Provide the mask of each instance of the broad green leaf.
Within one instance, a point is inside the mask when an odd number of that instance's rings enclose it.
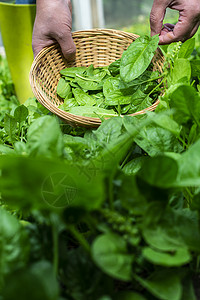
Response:
[[[76,100],[74,99],[76,98],[71,98],[69,99],[65,99],[63,104],[62,104],[57,108],[59,108],[65,111],[69,111],[70,108],[73,107],[77,106],[78,104]]]
[[[134,137],[138,135],[138,131],[139,133],[145,125],[150,121],[145,119],[140,122],[139,123],[137,118],[128,117],[124,117],[122,120],[123,124],[128,132],[125,132],[116,139],[106,145],[105,146],[102,152],[97,155],[93,162],[94,162],[96,166],[102,166],[102,160],[104,163],[104,169],[109,172],[112,171],[112,172],[119,166],[120,162],[124,159],[131,147],[132,146]]]
[[[6,132],[11,139],[12,140],[16,132],[17,124],[17,123],[16,119],[12,116],[8,114],[6,114],[4,120],[4,128]]]
[[[184,265],[190,262],[191,258],[191,256],[187,248],[180,248],[170,252],[161,252],[148,247],[145,248],[144,247],[142,253],[144,257],[144,258],[148,260],[150,262],[156,265],[167,267],[171,267],[180,266]]]
[[[89,95],[82,90],[77,88],[78,89],[73,89],[73,93],[76,101],[80,106],[92,106],[96,104],[96,101]]]
[[[162,188],[167,188],[173,185],[177,178],[178,170],[178,166],[177,162],[173,159],[167,156],[156,156],[145,161],[145,163],[138,173],[138,176],[151,185],[154,186]]]
[[[137,157],[127,163],[123,168],[123,172],[127,175],[133,175],[137,173],[141,168],[146,159],[146,157],[144,156],[141,156]]]
[[[27,147],[28,153],[32,156],[55,157],[61,157],[63,153],[63,140],[62,133],[60,129],[59,125],[56,119],[50,116],[44,116],[40,118],[35,120],[30,126],[28,130],[27,137]]]
[[[153,273],[148,279],[144,279],[136,275],[135,276],[136,280],[145,288],[155,296],[159,299],[166,300],[180,300],[181,298],[182,292],[181,279],[179,278],[179,274],[173,270],[161,270],[163,271],[158,271]]]
[[[100,71],[93,75],[95,76],[92,77],[90,76],[89,78],[94,80],[98,82],[104,81],[102,80],[105,79],[105,78],[108,73],[106,70],[99,70]],[[95,69],[97,70],[99,69]]]
[[[57,93],[60,97],[64,99],[65,98],[71,93],[71,87],[69,83],[64,80],[66,79],[61,78],[60,79],[57,86]]]
[[[0,154],[3,154],[10,155],[14,154],[14,150],[12,149],[8,146],[4,145],[0,145]]]
[[[174,115],[174,119],[180,124],[184,124],[185,123],[189,120],[191,119],[192,120],[198,124],[200,123],[199,118],[200,120],[200,97],[197,92],[194,88],[188,85],[183,85],[178,86],[175,90],[174,90],[170,96],[171,99],[170,104],[171,108],[174,108],[176,111]]]
[[[198,77],[200,73],[200,59],[195,59],[190,61],[192,74],[192,77]]]
[[[121,201],[123,207],[132,212],[134,215],[138,216],[143,216],[145,213],[148,207],[147,203],[147,199],[141,192],[138,186],[138,183],[136,177],[134,176],[122,174],[121,173],[120,177],[117,177],[117,181],[121,183],[119,189],[118,194]]]
[[[88,76],[93,76],[94,74],[94,67],[92,63],[86,70],[85,72],[87,75]]]
[[[17,294],[18,299],[23,300],[27,300],[27,298],[30,300],[42,299],[45,300],[59,300],[59,288],[57,280],[55,275],[53,271],[53,268],[49,262],[41,261],[34,264],[28,269],[24,269],[14,273],[10,276],[8,278],[5,289],[3,291],[3,295],[5,300],[15,299]]]
[[[21,124],[21,123],[25,121],[27,117],[29,112],[28,111],[27,107],[25,105],[21,105],[17,107],[14,112],[14,116],[17,122]]]
[[[154,72],[146,70],[137,78],[132,81],[127,83],[122,80],[120,80],[119,84],[119,88],[122,90],[127,90],[129,89],[133,93],[137,91],[139,87],[139,89],[144,92],[147,86],[150,81],[148,80],[155,78],[159,76],[160,75],[156,72]]]
[[[80,86],[78,84],[76,79],[74,79],[70,81],[70,86],[73,88],[80,88]]]
[[[199,253],[200,245],[200,234],[198,226],[198,217],[197,212],[193,212],[188,209],[178,211],[168,208],[162,215],[160,219],[156,222],[157,212],[155,212],[154,219],[152,218],[151,222],[143,225],[143,236],[146,242],[152,247],[161,251],[174,251],[178,249],[186,248],[192,251]],[[148,217],[148,210],[145,217],[143,218]]]
[[[76,163],[82,162],[81,163],[83,166],[84,164],[84,160],[86,160],[92,157],[92,153],[93,155],[97,154],[92,152],[95,151],[92,149],[96,149],[96,143],[92,141],[88,140],[84,138],[75,136],[76,137],[69,135],[64,135],[64,138],[63,138],[65,146],[65,152],[69,152],[68,153],[67,159],[70,161],[76,161]]]
[[[130,135],[130,136],[135,137],[139,134],[141,130],[152,123],[152,122],[151,118],[142,118],[139,116],[131,117],[133,116],[124,116],[122,120],[123,120],[123,124],[126,130]],[[134,131],[134,135],[133,133]]]
[[[71,107],[69,110],[69,112],[75,115],[77,115],[89,117],[100,118],[104,117],[107,118],[117,116],[117,114],[114,110],[110,109],[111,110],[101,108],[99,107],[88,106],[84,105],[86,106],[81,106]]]
[[[84,78],[83,76],[79,76],[77,75],[75,79],[75,80],[79,87],[80,87],[84,90],[92,91],[101,90],[103,89],[103,81],[101,82],[99,82],[99,80],[96,81],[92,79],[88,78]]]
[[[132,96],[131,99],[131,103],[132,103],[131,107],[129,111],[129,114],[142,110],[152,105],[154,101],[153,100],[153,99],[146,94],[142,92],[142,91],[138,89]]]
[[[67,77],[75,77],[77,73],[78,74],[83,74],[86,69],[86,67],[69,67],[71,68],[66,68],[60,71],[60,74]]]
[[[170,44],[167,46],[167,53],[169,57],[172,56],[173,58],[177,58],[177,56],[179,52],[181,46],[181,42],[174,42]]]
[[[122,134],[123,129],[122,124],[122,118],[118,117],[105,120],[100,127],[96,130],[92,132],[87,131],[84,136],[84,138],[64,135],[65,148],[69,155],[72,161],[80,162],[82,165],[83,171],[86,171],[88,174],[91,173],[91,175],[96,172],[105,168],[108,163],[112,169],[116,167],[126,152],[125,148],[129,147],[131,145],[127,140],[125,145],[123,140],[122,142],[120,138]],[[91,167],[91,172],[88,171]],[[120,158],[117,156],[121,155]]]
[[[198,127],[196,123],[194,124],[193,124],[190,130],[190,132],[188,136],[188,145],[191,145],[195,143],[198,137]]]
[[[124,133],[124,134],[120,136],[115,140],[114,140],[108,144],[105,144],[105,145],[102,151],[98,153],[98,155],[92,160],[96,168],[101,168],[103,163],[103,166],[104,170],[108,172],[108,174],[115,172],[116,170],[119,166],[121,161],[124,159],[128,152],[132,144],[133,143],[132,138],[128,133]]]
[[[101,92],[95,92],[97,93],[90,94],[94,99],[95,97],[95,101],[97,102],[98,105],[100,103],[98,101],[106,100],[105,99],[103,92],[99,91]]]
[[[199,155],[200,149],[200,138],[194,145],[190,146],[188,150],[182,154],[180,158],[177,161],[179,168],[179,170],[176,182],[175,181],[174,186],[184,187],[185,186],[199,186],[200,184],[200,159]]]
[[[156,35],[150,38],[147,36],[141,37],[136,39],[128,48],[123,54],[121,60],[120,69],[120,73],[121,77],[125,82],[129,82],[140,76],[147,68],[151,62],[152,59],[158,46],[159,39],[158,35]]]
[[[173,69],[172,70],[172,80],[173,84],[178,83],[176,82],[181,82],[183,80],[184,83],[186,78],[188,82],[188,84],[191,77],[191,68],[190,63],[187,59],[181,58],[175,60]]]
[[[102,108],[107,108],[107,106],[105,104],[105,98],[103,94],[104,93],[99,92],[101,93],[93,94],[92,95],[92,96],[94,99],[96,103],[96,106]]]
[[[132,263],[134,258],[134,256],[127,253],[126,243],[121,237],[115,234],[104,234],[96,238],[92,246],[92,254],[94,261],[101,269],[103,271],[114,278],[125,281],[131,280],[132,267]]]
[[[87,211],[98,209],[105,197],[104,190],[104,178],[101,170],[97,171],[92,163],[90,167],[84,169],[83,166],[77,165],[75,160],[71,163],[67,163],[67,161],[56,159],[54,156],[53,159],[43,158],[31,158],[20,156],[4,156],[6,155],[0,157],[0,170],[2,170],[2,174],[0,182],[0,189],[2,197],[5,203],[6,204],[13,208],[28,211],[33,210],[37,210],[49,212],[55,211],[58,213],[69,206],[72,207],[79,207],[83,208]]]
[[[156,125],[149,125],[141,130],[134,140],[141,148],[151,156],[153,156],[166,152],[176,152],[180,153],[183,149],[176,137],[168,130]]]
[[[0,290],[2,287],[5,276],[20,268],[25,266],[28,260],[29,249],[29,245],[28,238],[25,231],[20,224],[16,217],[15,217],[0,206]]]
[[[97,130],[93,131],[93,133],[98,143],[105,143],[105,145],[109,144],[111,142],[115,142],[122,134],[122,118],[120,117],[115,117],[117,118],[112,118],[105,120]]]
[[[126,105],[122,107],[120,107],[120,111],[121,115],[126,115],[127,114],[128,116],[128,113],[132,106],[133,105],[130,104]]]
[[[182,44],[178,54],[179,59],[180,58],[189,58],[194,50],[195,44],[195,38],[191,38],[193,39],[190,39],[186,41]]]
[[[119,59],[115,61],[109,65],[108,69],[112,75],[113,76],[115,76],[119,74],[120,72],[120,67],[121,59]]]
[[[179,136],[181,129],[180,125],[176,122],[175,122],[171,116],[165,113],[156,114],[153,112],[150,113],[150,114],[152,118],[153,122],[164,129],[168,130],[170,132],[176,136]]]
[[[106,105],[110,106],[112,105],[116,105],[121,104],[119,105],[129,104],[131,101],[131,97],[133,97],[129,94],[130,95],[126,95],[125,91],[124,94],[119,88],[119,79],[110,77],[112,78],[108,78],[104,83],[103,88],[103,92],[106,99]]]
[[[23,155],[27,155],[27,144],[25,142],[21,142],[17,141],[18,142],[15,142],[14,146],[14,150],[16,154]]]

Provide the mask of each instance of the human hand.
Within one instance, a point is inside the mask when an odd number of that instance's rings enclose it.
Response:
[[[188,39],[192,37],[196,32],[200,24],[200,0],[154,0],[150,16],[151,35],[159,34],[159,40],[160,38],[159,44],[161,45],[168,44],[174,42],[181,41],[183,42]],[[171,9],[179,11],[179,17],[178,21],[176,25],[168,24],[168,23],[163,25],[163,22],[167,8],[171,8]]]
[[[73,41],[71,33],[72,25],[72,8],[70,0],[37,0],[37,6],[36,17],[33,32],[32,44],[33,48],[34,56],[35,56],[45,47],[51,45],[57,41],[60,45],[63,54],[66,59],[70,61],[74,59],[76,49],[75,45]]]

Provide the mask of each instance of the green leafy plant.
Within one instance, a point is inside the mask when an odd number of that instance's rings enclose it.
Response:
[[[138,117],[117,116],[103,121],[98,129],[71,128],[46,110],[34,99],[28,99],[24,105],[17,105],[9,94],[3,96],[3,103],[7,103],[2,112],[1,131],[0,162],[0,300],[11,300],[17,296],[22,300],[32,299],[65,300],[152,300],[195,300],[199,299],[200,253],[200,135],[199,126],[200,122],[199,65],[198,48],[194,49],[194,40],[190,40],[183,44],[178,43],[162,48],[166,61],[164,65],[162,82],[164,93],[159,96],[160,103],[154,111]],[[137,93],[138,106],[149,92],[147,86],[155,76],[146,71],[133,80],[133,86],[115,75],[119,74],[120,60],[107,67],[96,71],[93,67],[63,70],[58,89],[59,94],[69,98],[66,102],[73,106],[79,102],[84,109],[87,101],[102,103],[102,88],[109,102],[113,102],[113,110],[119,107],[113,94],[120,98],[122,89],[126,90],[123,101],[129,101],[129,89],[134,92],[136,81],[139,88]],[[87,95],[83,87],[85,83],[90,89]],[[121,109],[130,104],[120,104]],[[102,86],[102,78],[108,77],[105,81]],[[120,84],[120,91],[114,88]]]

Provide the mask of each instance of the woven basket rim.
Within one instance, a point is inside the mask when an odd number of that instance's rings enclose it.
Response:
[[[60,118],[80,126],[85,125],[86,122],[88,126],[99,126],[101,123],[101,119],[97,117],[98,118],[92,117],[87,117],[73,114],[65,111],[59,108],[54,104],[50,100],[40,87],[40,86],[35,75],[35,71],[36,71],[41,59],[49,52],[55,49],[59,49],[61,52],[59,44],[56,42],[49,46],[44,48],[38,53],[33,62],[31,68],[29,75],[29,79],[34,95],[39,102],[50,111],[55,114],[59,116]],[[130,40],[134,40],[139,37],[139,35],[119,30],[113,29],[105,29],[97,28],[99,29],[81,30],[72,32],[72,38],[77,37],[85,35],[92,36],[101,35],[116,36],[117,37],[130,38]],[[122,115],[120,117],[129,116],[134,116],[144,114],[149,111],[153,111],[159,103],[159,99],[157,99],[152,105],[142,110],[136,112],[132,114]],[[162,52],[158,49],[159,55],[163,58]],[[109,119],[108,117],[104,119]]]

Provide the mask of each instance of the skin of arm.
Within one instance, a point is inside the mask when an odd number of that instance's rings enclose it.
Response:
[[[75,56],[76,48],[72,38],[71,30],[72,28],[72,8],[70,0],[36,0],[36,17],[34,25],[33,32],[32,44],[34,55],[35,56],[45,47],[53,44],[56,42],[58,42],[61,48],[63,54],[65,58],[69,61],[73,60]]]
[[[159,34],[160,45],[168,44],[174,42],[181,41],[183,42],[188,39],[192,37],[196,32],[200,24],[200,0],[154,0],[150,16],[151,35]],[[179,11],[179,17],[178,21],[176,25],[170,24],[163,24],[163,22],[167,8],[171,8],[171,9]]]

